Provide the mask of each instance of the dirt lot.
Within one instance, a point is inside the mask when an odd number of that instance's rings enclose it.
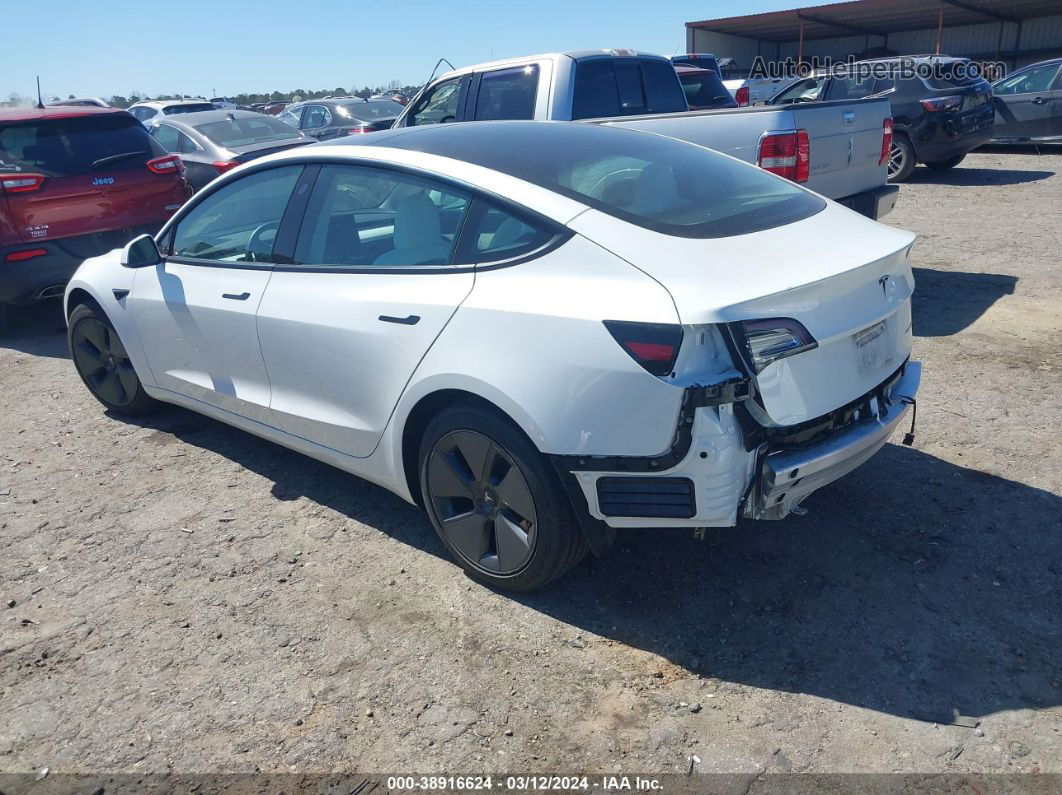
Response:
[[[0,771],[246,771],[331,770],[391,772],[659,771],[722,771],[1062,771],[1062,269],[1062,155],[999,150],[975,154],[949,174],[918,170],[887,222],[916,231],[915,353],[925,364],[915,448],[890,445],[872,462],[808,500],[808,516],[709,532],[702,542],[680,532],[627,532],[607,559],[591,562],[545,593],[515,599],[476,586],[451,564],[422,514],[385,491],[208,419],[174,408],[142,424],[106,416],[73,373],[55,307],[16,314],[0,355]]]

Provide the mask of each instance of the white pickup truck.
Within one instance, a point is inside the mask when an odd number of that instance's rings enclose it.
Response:
[[[899,189],[886,183],[886,163],[891,141],[891,107],[887,99],[827,102],[798,106],[774,107],[766,106],[689,112],[683,89],[670,61],[660,56],[628,50],[596,50],[536,55],[481,64],[451,71],[428,83],[394,123],[394,128],[478,120],[537,120],[580,121],[627,127],[676,138],[714,149],[786,177],[875,220],[892,210]]]

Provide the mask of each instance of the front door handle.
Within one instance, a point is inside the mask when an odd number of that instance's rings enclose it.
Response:
[[[1048,99],[1041,97],[1037,97],[1032,100],[1032,104],[1041,105],[1048,103]]]
[[[384,322],[394,323],[406,325],[414,325],[419,322],[420,317],[416,315],[409,315],[403,318],[385,315],[380,315],[378,319]]]
[[[247,299],[251,296],[249,292],[245,292],[238,294],[226,293],[221,296],[226,299],[242,301]]]

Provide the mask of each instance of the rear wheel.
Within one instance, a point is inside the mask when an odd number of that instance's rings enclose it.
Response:
[[[938,171],[943,171],[953,168],[964,160],[966,154],[961,154],[943,160],[933,161],[928,161],[924,164],[931,169]]]
[[[123,343],[105,315],[95,307],[82,303],[71,313],[68,326],[68,340],[72,358],[79,375],[94,397],[108,409],[125,415],[138,416],[150,413],[159,407],[159,403],[146,394],[129,358]]]
[[[913,172],[917,164],[916,156],[913,147],[908,139],[903,134],[895,134],[892,140],[887,167],[887,179],[889,183],[901,182],[907,179]]]
[[[445,546],[470,576],[491,586],[512,591],[530,591],[545,586],[571,569],[586,555],[587,547],[562,486],[546,461],[519,430],[497,413],[473,404],[460,404],[443,409],[427,426],[420,447],[420,485],[427,513]]]

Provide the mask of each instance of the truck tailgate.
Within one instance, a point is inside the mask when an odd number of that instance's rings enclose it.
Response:
[[[885,120],[891,117],[891,106],[887,98],[881,98],[804,104],[785,106],[791,115],[789,129],[807,129],[810,142],[810,177],[805,186],[829,198],[846,197],[886,184],[886,165],[879,165]]]

